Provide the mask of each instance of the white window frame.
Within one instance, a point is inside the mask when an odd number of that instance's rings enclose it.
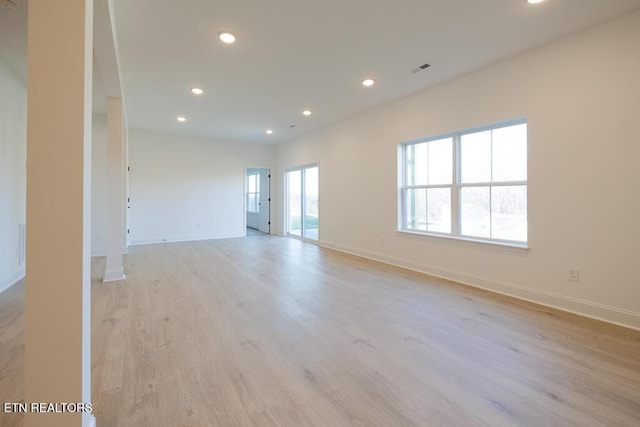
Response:
[[[461,218],[461,211],[460,200],[462,188],[481,187],[486,187],[490,189],[495,187],[524,186],[528,189],[528,180],[506,181],[497,181],[466,183],[461,183],[461,158],[460,153],[461,139],[464,135],[528,123],[525,118],[511,120],[486,125],[401,143],[398,149],[398,180],[399,184],[398,207],[398,231],[405,233],[467,241],[519,248],[528,249],[528,234],[526,241],[514,241],[487,237],[469,236],[461,234],[460,230]],[[408,147],[423,143],[440,140],[452,137],[452,179],[451,184],[422,185],[408,185],[408,162],[407,151]],[[451,188],[451,233],[433,231],[427,231],[408,228],[409,203],[408,196],[408,189]],[[527,220],[529,216],[528,207],[528,191],[527,194]],[[529,143],[527,136],[527,152]]]

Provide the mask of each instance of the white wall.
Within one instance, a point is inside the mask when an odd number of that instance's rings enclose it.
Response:
[[[24,276],[24,265],[18,265],[18,225],[25,222],[26,212],[26,85],[15,76],[4,64],[0,62],[0,138],[0,292]],[[92,256],[105,254],[104,238],[106,205],[106,152],[107,146],[106,115],[93,114],[92,170]]]
[[[640,111],[640,11],[449,82],[278,147],[278,181],[275,185],[280,201],[284,200],[282,176],[285,168],[316,162],[320,165],[320,244],[569,310],[640,328],[640,272],[635,264],[640,260],[640,166],[640,141],[637,127]],[[397,233],[397,147],[400,142],[519,117],[527,117],[529,134],[529,251]],[[567,281],[569,266],[580,269],[580,284],[573,284]],[[278,203],[277,232],[283,233],[283,202]]]
[[[245,236],[245,172],[247,167],[259,165],[271,168],[275,162],[275,146],[219,142],[207,139],[136,130],[130,130],[129,136],[130,192],[130,244],[137,244]]]
[[[108,143],[107,120],[107,114],[94,113],[92,119],[92,193],[91,256],[106,256],[107,222],[108,207],[107,180],[107,151]],[[123,253],[127,253],[126,236],[126,232],[123,241],[124,242]],[[126,194],[126,182],[124,183]],[[124,214],[126,219],[126,212]]]
[[[92,221],[91,228],[92,232],[91,241],[91,256],[102,256],[106,254],[106,238],[105,233],[106,229],[107,197],[107,134],[106,115],[94,113],[92,125]]]
[[[20,265],[18,252],[19,244],[18,238],[19,232],[19,224],[24,223],[26,216],[26,85],[19,79],[0,60],[0,236],[0,292],[13,284],[24,276],[24,264]]]

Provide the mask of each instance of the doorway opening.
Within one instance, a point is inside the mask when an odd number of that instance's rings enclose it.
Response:
[[[249,236],[270,234],[271,230],[271,222],[270,193],[271,183],[270,185],[271,174],[269,168],[246,168],[246,175],[245,195],[246,235]]]
[[[287,192],[286,227],[288,235],[299,237],[312,240],[318,240],[319,230],[319,196],[318,165],[311,165],[287,171],[287,181],[286,188]]]

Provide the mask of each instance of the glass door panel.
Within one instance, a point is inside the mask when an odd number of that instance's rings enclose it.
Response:
[[[304,211],[303,232],[303,236],[310,239],[317,240],[318,238],[319,221],[318,196],[318,167],[304,169]]]
[[[317,165],[309,167],[295,170],[287,172],[287,233],[289,234],[314,240],[318,240],[319,220],[319,192],[318,169]]]
[[[288,213],[287,223],[288,225],[288,233],[293,235],[302,236],[302,170],[289,171],[287,175]]]

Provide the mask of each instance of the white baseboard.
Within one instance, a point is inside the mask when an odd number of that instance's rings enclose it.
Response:
[[[325,242],[318,242],[319,246],[349,254],[422,273],[449,280],[466,285],[497,293],[564,311],[633,329],[640,330],[640,313],[635,312],[566,296],[550,292],[537,290],[517,285],[505,283],[483,277],[455,272],[429,265],[409,262],[405,260],[377,253]]]
[[[12,286],[25,277],[25,270],[23,266],[21,269],[20,269],[15,273],[6,279],[1,281],[0,282],[0,293],[1,293]]]
[[[197,236],[176,236],[165,238],[157,238],[134,240],[130,241],[130,246],[144,245],[153,244],[166,243],[187,242],[191,241],[214,240],[219,239],[234,238],[245,237],[245,231],[244,228],[242,233],[236,233],[219,235]]]

